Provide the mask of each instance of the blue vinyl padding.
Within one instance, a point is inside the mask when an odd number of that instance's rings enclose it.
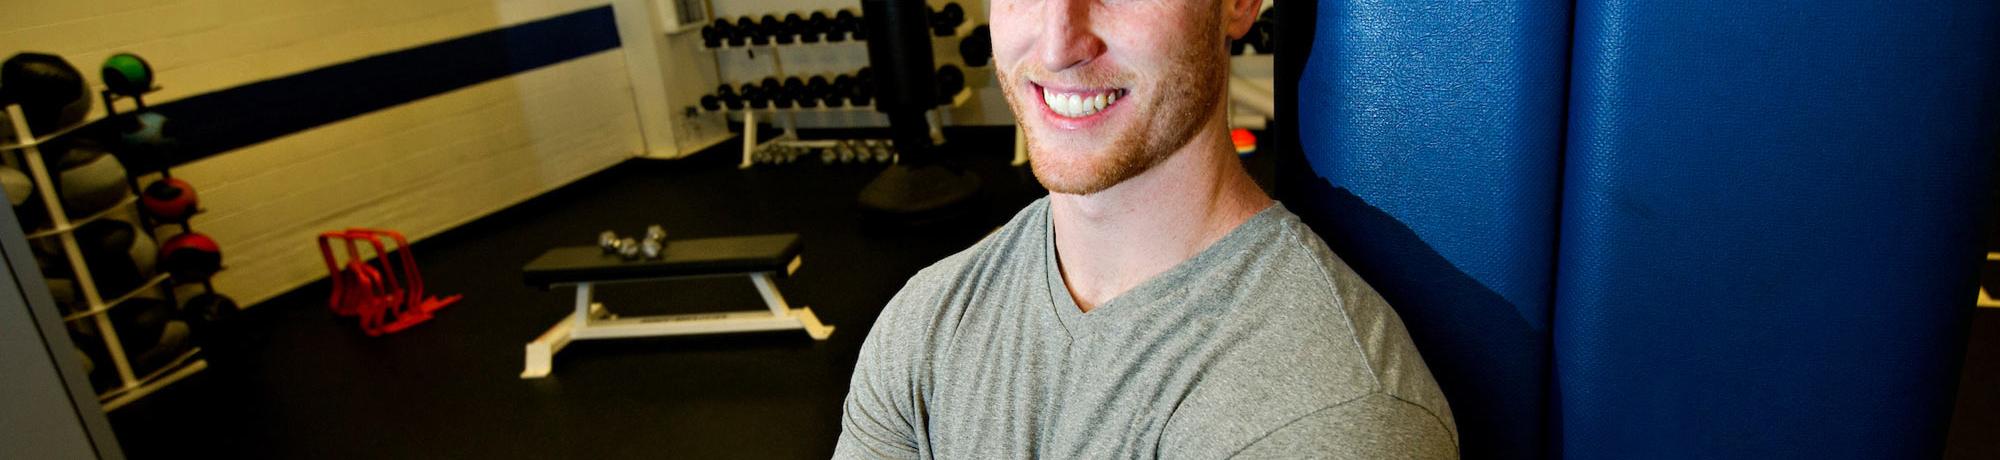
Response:
[[[1564,173],[1554,328],[1558,450],[1567,458],[1937,458],[1942,450],[1979,252],[1978,231],[1995,150],[2000,2],[1580,0],[1576,8],[1570,121]]]
[[[1549,332],[1560,155],[1564,125],[1570,1],[1322,1],[1317,8],[1317,27],[1298,92],[1299,137],[1306,160],[1322,180],[1280,197],[1318,231],[1334,249],[1397,309],[1451,403],[1466,458],[1540,458],[1544,452],[1550,366]]]

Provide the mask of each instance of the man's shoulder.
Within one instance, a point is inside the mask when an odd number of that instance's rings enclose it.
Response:
[[[1394,313],[1388,303],[1314,231],[1287,210],[1280,208],[1259,249],[1254,271],[1261,274],[1249,283],[1256,286],[1248,291],[1274,303],[1273,307],[1285,308],[1296,313],[1345,322],[1357,315],[1370,316]]]
[[[991,232],[976,243],[921,270],[909,280],[904,289],[954,285],[971,273],[985,271],[994,268],[1000,260],[1039,259],[1043,248],[1038,244],[1046,231],[1048,198],[1044,197],[1028,204],[1006,223]]]
[[[1047,199],[1043,198],[1027,205],[1012,219],[969,247],[920,270],[907,281],[886,307],[877,323],[885,321],[902,324],[915,323],[932,323],[938,316],[950,314],[946,310],[972,302],[971,297],[1005,291],[1005,285],[1022,283],[1026,274],[1040,273],[1040,267],[1025,267],[1023,262],[1039,261],[1045,249],[1040,246],[1042,232],[1046,231],[1046,214]],[[924,328],[925,333],[937,332]]]
[[[1244,379],[1203,397],[1215,399],[1202,401],[1213,421],[1240,420],[1244,417],[1278,417],[1251,426],[1263,428],[1304,415],[1298,411],[1331,406],[1376,392],[1402,399],[1436,413],[1450,425],[1450,412],[1405,328],[1391,305],[1324,243],[1318,235],[1283,208],[1259,235],[1260,241],[1242,267],[1229,267],[1242,278],[1228,279],[1232,292],[1190,293],[1197,296],[1230,296],[1207,301],[1232,306],[1218,325],[1246,337],[1234,346],[1239,352],[1210,372],[1220,381]],[[1289,400],[1255,392],[1243,393],[1228,388],[1260,387],[1273,394],[1299,396]]]
[[[1261,315],[1304,315],[1323,320],[1344,320],[1347,304],[1360,298],[1373,298],[1373,290],[1339,257],[1333,253],[1319,236],[1281,205],[1274,205],[1270,216],[1257,223],[1260,227],[1242,256],[1227,262],[1236,265],[1208,271],[1211,275],[1229,278],[1225,281],[1238,287],[1234,293],[1244,297],[1230,303],[1252,309],[1239,309],[1238,313]]]

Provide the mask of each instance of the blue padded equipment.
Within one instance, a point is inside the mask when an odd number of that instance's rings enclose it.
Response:
[[[1576,5],[1570,124],[1564,173],[1554,328],[1558,451],[1567,458],[1937,458],[1942,451],[1966,320],[1973,303],[1980,223],[1996,142],[2000,2],[1581,0]]]
[[[1278,68],[1309,53],[1296,90],[1300,149],[1313,174],[1302,183],[1280,184],[1280,199],[1316,229],[1333,249],[1396,308],[1448,399],[1456,419],[1464,458],[1541,458],[1545,453],[1550,365],[1549,316],[1552,299],[1559,181],[1569,42],[1569,1],[1523,0],[1472,2],[1444,1],[1318,1],[1310,50],[1299,49],[1279,38]]]

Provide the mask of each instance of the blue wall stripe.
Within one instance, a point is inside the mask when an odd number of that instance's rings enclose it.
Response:
[[[611,6],[603,6],[379,55],[173,101],[149,108],[169,118],[170,134],[180,142],[171,164],[182,164],[342,120],[621,46]],[[108,135],[111,123],[101,123],[94,127],[99,136]],[[162,74],[162,85],[173,85],[172,74]]]

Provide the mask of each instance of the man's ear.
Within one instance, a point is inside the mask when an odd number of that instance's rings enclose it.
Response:
[[[1240,39],[1247,34],[1260,12],[1263,0],[1225,0],[1226,5],[1225,18],[1228,37],[1232,40]]]

